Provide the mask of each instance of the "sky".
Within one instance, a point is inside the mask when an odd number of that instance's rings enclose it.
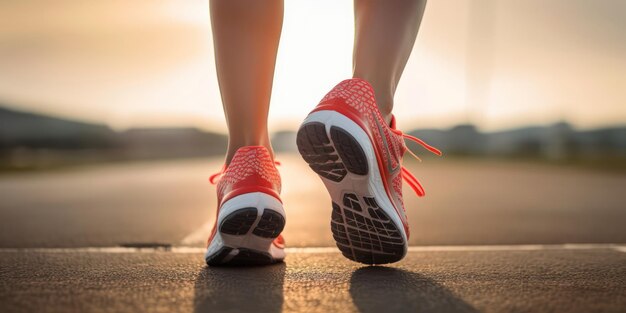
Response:
[[[531,124],[545,124],[566,120],[582,129],[626,123],[626,4],[623,0],[430,0],[428,4],[416,43],[397,91],[394,111],[400,128],[445,128],[462,123],[473,123],[485,130],[505,129]],[[107,1],[85,0],[0,0],[0,103],[13,108],[107,124],[117,129],[136,127],[188,126],[217,131],[226,131],[216,75],[207,0],[111,0]],[[352,42],[354,30],[351,0],[286,0],[283,30],[278,55],[270,113],[270,130],[294,129],[332,86],[351,75]]]

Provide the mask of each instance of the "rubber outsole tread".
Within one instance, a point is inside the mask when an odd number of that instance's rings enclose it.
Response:
[[[385,211],[381,209],[375,198],[369,195],[359,195],[353,192],[344,192],[340,201],[332,201],[331,230],[337,246],[345,257],[354,261],[367,264],[383,264],[396,262],[403,258],[405,251],[405,242],[401,232]],[[326,126],[320,122],[310,122],[302,126],[298,132],[297,141],[299,152],[312,169],[320,176],[335,182],[341,182],[347,174],[343,174],[339,180],[337,175],[330,175],[325,166],[331,165],[335,168],[340,168],[357,175],[367,175],[369,170],[368,161],[361,144],[347,131],[337,126],[330,126],[330,138],[326,131]],[[329,155],[340,157],[331,159]]]
[[[330,129],[330,134],[336,150],[348,171],[354,174],[361,175],[366,175],[368,172],[368,165],[366,157],[362,147],[346,130],[333,126]]]
[[[263,213],[259,222],[255,228],[252,233],[258,236],[265,238],[276,238],[282,231],[285,225],[285,218],[280,214],[274,211],[267,209],[265,209]]]
[[[206,261],[207,265],[214,266],[222,264],[223,261],[233,249],[233,248],[228,247],[224,247],[209,257],[206,258]]]
[[[209,266],[245,266],[266,265],[279,262],[271,257],[269,253],[243,248],[239,248],[237,249],[229,247],[224,247],[207,259],[205,260]],[[237,250],[234,256],[230,257],[230,255],[233,250]]]
[[[243,235],[247,234],[257,218],[257,208],[253,207],[249,207],[247,208],[243,208],[233,212],[226,217],[222,222],[220,226],[220,232],[231,235]]]
[[[343,197],[347,205],[341,206],[333,202],[333,210],[331,222],[331,230],[338,247],[347,258],[359,262],[369,264],[382,264],[395,262],[401,259],[404,253],[404,240],[400,232],[384,211],[378,205],[373,197],[361,197],[362,201],[359,206],[367,207],[367,211],[355,210],[355,203],[352,199],[357,196],[352,193],[345,193]]]
[[[297,147],[304,160],[308,163],[311,169],[319,175],[334,182],[340,182],[347,175],[347,171],[344,165],[340,159],[339,155],[333,146],[326,132],[324,124],[317,122],[307,123],[307,124],[300,128],[297,134]]]
[[[279,213],[271,209],[265,208],[259,218],[257,207],[249,207],[236,210],[227,216],[221,223],[219,230],[223,234],[236,236],[253,235],[264,238],[272,239],[278,237],[284,228],[285,224],[285,218]],[[250,249],[225,246],[205,259],[209,266],[228,265],[234,265],[238,266],[253,265],[264,265],[278,262],[267,252]],[[252,227],[258,218],[259,220],[253,230]],[[233,252],[236,255],[232,256]]]

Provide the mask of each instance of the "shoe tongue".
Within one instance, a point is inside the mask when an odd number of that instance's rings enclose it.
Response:
[[[396,135],[401,136],[402,136],[403,133],[399,130],[397,130],[396,125],[396,119],[394,115],[392,115],[391,121],[389,125],[391,132]]]
[[[390,124],[390,128],[394,130],[396,130],[396,122],[395,115],[392,115]]]
[[[247,153],[251,151],[255,151],[259,153],[269,152],[265,146],[243,146],[245,147],[240,147],[235,153],[235,155],[239,154],[243,154]]]
[[[262,146],[245,146],[237,149],[231,161],[231,163],[236,160],[248,158],[251,156],[249,155],[254,155],[258,158],[261,159],[265,159],[266,155],[269,159],[269,152],[266,147]]]

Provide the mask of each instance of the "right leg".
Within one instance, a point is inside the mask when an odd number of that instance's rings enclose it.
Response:
[[[326,95],[312,113],[307,116],[297,134],[298,149],[304,159],[322,179],[332,200],[331,228],[338,247],[348,259],[367,264],[379,264],[397,262],[405,256],[408,248],[409,228],[402,198],[402,179],[406,180],[419,196],[425,195],[423,189],[415,177],[402,167],[402,157],[406,149],[405,138],[419,142],[435,154],[440,152],[411,136],[405,135],[396,129],[391,112],[395,90],[414,43],[424,10],[425,0],[355,0],[356,33],[354,55],[354,78],[341,82]]]
[[[377,104],[381,113],[388,125],[391,121],[394,95],[402,73],[413,48],[425,8],[426,0],[381,1],[377,0],[355,0],[355,40],[353,58],[354,77],[362,78],[369,82],[374,90]]]
[[[277,51],[283,20],[283,0],[210,0],[210,7],[217,73],[221,95],[229,131],[229,143],[225,164],[229,164],[238,148],[246,146],[264,146],[272,152],[267,126],[267,121],[275,64]]]

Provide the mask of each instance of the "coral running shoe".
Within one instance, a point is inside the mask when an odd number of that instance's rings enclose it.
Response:
[[[403,177],[419,196],[424,196],[424,191],[417,179],[402,166],[402,156],[407,150],[405,138],[415,141],[437,155],[442,153],[417,138],[405,134],[395,129],[395,117],[389,126],[379,112],[371,85],[365,80],[355,78],[343,81],[328,93],[304,121],[297,134],[298,150],[311,169],[319,175],[326,187],[332,199],[331,231],[338,247],[348,259],[367,264],[381,264],[399,261],[405,256],[408,248],[409,229],[402,196],[402,183]]]
[[[207,243],[207,250],[205,254],[205,259],[208,265],[258,265],[269,264],[282,261],[285,257],[284,246],[284,240],[280,234],[285,226],[285,213],[279,196],[281,185],[280,177],[269,151],[264,146],[247,146],[237,150],[230,164],[223,167],[221,171],[210,178],[211,183],[217,181],[218,206],[216,222]]]

